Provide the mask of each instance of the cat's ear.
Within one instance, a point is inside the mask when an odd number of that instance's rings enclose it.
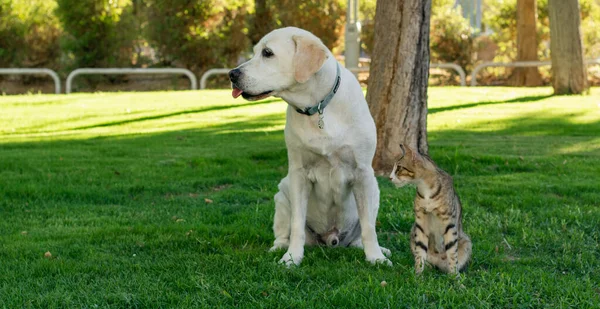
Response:
[[[418,153],[418,151],[414,149],[410,146],[408,144],[404,143],[405,144],[401,144],[401,149],[403,149],[405,153],[406,158],[410,160],[413,164],[419,165],[423,165],[423,160],[422,156]]]
[[[403,143],[400,143],[399,146],[400,146],[401,154],[399,159],[397,160],[402,160],[406,155],[406,151]]]

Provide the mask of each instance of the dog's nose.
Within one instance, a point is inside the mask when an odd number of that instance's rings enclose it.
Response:
[[[240,70],[238,69],[234,69],[230,71],[229,72],[229,77],[231,82],[233,83],[237,83],[238,80],[241,74],[242,74]]]

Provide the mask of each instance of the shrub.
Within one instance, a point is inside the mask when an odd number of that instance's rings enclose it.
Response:
[[[48,0],[15,1],[7,0],[0,0],[0,66],[25,67],[46,67],[57,69],[60,54],[59,39],[61,32],[60,25],[54,13],[56,2]]]
[[[22,45],[22,39],[24,28],[18,20],[13,11],[12,1],[8,0],[0,0],[0,67],[12,66],[15,62],[17,58],[19,49]]]
[[[137,37],[134,18],[132,11],[131,0],[57,0],[58,4],[56,12],[67,35],[62,42],[62,47],[67,55],[67,67],[127,67],[131,65],[134,44]]]
[[[458,8],[453,8],[453,1],[445,0],[434,0],[432,6],[432,10],[430,32],[430,36],[431,62],[446,62],[455,63],[459,65],[468,72],[471,68],[473,60],[474,40],[474,33],[467,20],[463,18]]]
[[[314,0],[258,0],[256,3],[256,11],[252,17],[249,26],[251,39],[254,45],[263,35],[277,28],[292,26],[304,29],[311,32],[321,39],[326,46],[335,52],[339,50],[342,46],[344,34],[346,0],[326,0],[322,1]]]
[[[359,2],[359,17],[361,24],[361,32],[360,36],[361,42],[361,47],[365,53],[370,54],[372,53],[372,49],[374,45],[374,32],[375,20],[376,4],[376,0],[364,0]]]
[[[341,47],[340,43],[343,42],[346,10],[345,1],[337,0],[277,0],[272,2],[274,6],[275,17],[280,27],[293,26],[301,28],[311,32],[322,40],[325,45],[330,49],[335,50]]]
[[[209,67],[229,67],[235,65],[242,52],[249,46],[246,31],[246,19],[249,1],[243,0],[209,0],[199,1],[177,0],[147,0],[148,24],[145,31],[148,41],[157,51],[159,64],[166,66],[182,66],[192,70],[199,74]]]

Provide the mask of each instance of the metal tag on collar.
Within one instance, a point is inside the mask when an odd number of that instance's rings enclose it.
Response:
[[[323,102],[319,102],[317,109],[319,115],[318,126],[321,129],[325,128],[324,127],[324,122],[323,118],[324,118],[323,114],[323,110],[321,106],[321,103]]]

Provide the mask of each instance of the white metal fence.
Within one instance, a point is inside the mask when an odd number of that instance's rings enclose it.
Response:
[[[43,74],[51,76],[54,82],[55,86],[55,94],[61,94],[61,84],[60,79],[58,75],[55,71],[45,68],[0,68],[0,74],[7,75],[16,75]]]
[[[232,69],[222,68],[218,68],[214,69],[210,69],[204,73],[201,77],[200,82],[200,89],[205,89],[208,78],[214,75],[223,74],[228,74],[228,72]]]
[[[483,69],[489,67],[535,67],[546,66],[551,65],[551,61],[520,61],[518,62],[512,62],[508,63],[500,62],[485,62],[478,65],[474,68],[471,74],[471,86],[477,86],[477,73]],[[596,59],[588,59],[583,62],[588,65],[600,64],[600,58]]]
[[[460,82],[461,86],[466,86],[466,75],[464,70],[459,65],[452,63],[431,63],[429,68],[451,69],[457,71],[460,77]],[[201,76],[200,83],[200,89],[205,89],[208,78],[214,75],[223,74],[227,74],[232,69],[226,68],[220,68],[218,69],[211,69],[207,71]],[[362,73],[369,72],[369,67],[357,67],[353,68],[347,68],[353,73]]]
[[[198,83],[195,75],[189,70],[181,68],[83,68],[72,71],[68,76],[66,82],[66,94],[72,93],[72,84],[73,80],[76,76],[90,74],[182,74],[187,76],[190,81],[190,89],[194,90],[198,89]],[[550,61],[523,61],[506,63],[500,62],[485,62],[478,65],[474,68],[470,76],[471,77],[470,86],[477,86],[477,74],[482,70],[488,67],[535,67],[552,65]],[[55,71],[44,68],[0,68],[0,75],[6,75],[13,74],[17,75],[30,74],[42,74],[49,75],[54,81],[56,94],[61,93],[61,84],[59,76]],[[466,86],[466,75],[464,69],[458,65],[453,63],[431,63],[430,68],[450,69],[455,71],[459,74],[461,86]],[[200,77],[200,89],[206,89],[208,79],[214,75],[227,74],[232,69],[226,68],[215,68],[207,71]],[[360,67],[356,68],[347,68],[354,73],[360,73],[369,72],[369,67]],[[584,60],[586,65],[600,65],[600,58]]]
[[[190,86],[192,90],[197,90],[197,81],[196,77],[190,70],[178,68],[81,68],[73,71],[68,75],[66,83],[66,93],[68,94],[72,92],[72,82],[75,77],[79,75],[88,74],[183,74],[187,76],[190,80]]]

